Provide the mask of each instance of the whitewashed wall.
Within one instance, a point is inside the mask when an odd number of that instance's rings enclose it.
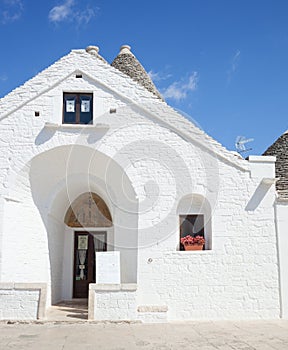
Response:
[[[114,321],[127,320],[136,320],[136,294],[137,284],[105,285],[90,284],[89,293],[89,316],[90,320],[110,320]]]
[[[0,319],[9,320],[22,320],[24,319],[33,320],[37,319],[38,308],[39,296],[39,291],[31,291],[9,290],[0,290]]]
[[[37,283],[0,283],[0,320],[28,320],[43,319],[45,318],[46,302],[46,285]]]
[[[64,217],[71,201],[87,190],[95,191],[105,200],[112,214],[114,225],[112,239],[114,244],[121,253],[121,277],[123,283],[137,283],[137,305],[168,305],[168,319],[247,318],[278,318],[280,313],[276,235],[274,223],[274,211],[275,187],[262,182],[262,178],[271,178],[275,172],[273,160],[249,163],[230,153],[179,116],[162,102],[156,100],[146,91],[104,63],[93,62],[89,54],[78,51],[63,59],[38,76],[23,89],[15,90],[2,104],[0,154],[4,161],[0,172],[1,198],[4,203],[1,269],[1,282],[44,282],[48,284],[49,298],[54,302],[69,294],[63,287],[63,275],[67,268],[62,262],[66,252]],[[209,238],[209,250],[200,252],[179,252],[179,202],[194,196],[204,199],[208,206],[203,207]],[[62,92],[77,91],[94,92],[94,126],[62,126]],[[30,100],[9,114],[7,105],[26,98]],[[75,67],[86,73],[81,80],[74,77]],[[34,111],[40,111],[40,117],[34,117]],[[109,114],[110,108],[116,108],[116,113]]]
[[[278,242],[279,260],[280,270],[279,268],[280,287],[281,311],[281,317],[287,319],[288,319],[288,232],[287,228],[288,222],[288,202],[284,200],[278,199],[275,205],[276,216],[277,222],[276,222],[278,234]]]

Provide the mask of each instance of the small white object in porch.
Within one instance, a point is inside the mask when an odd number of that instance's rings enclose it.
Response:
[[[120,252],[118,251],[112,251],[108,252],[96,252],[96,284],[120,284]]]

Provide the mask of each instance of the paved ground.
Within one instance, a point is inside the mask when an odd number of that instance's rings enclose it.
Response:
[[[103,350],[127,350],[131,349],[154,350],[188,349],[213,350],[217,349],[230,350],[259,350],[288,350],[288,321],[233,321],[229,322],[195,322],[160,324],[119,324],[101,323],[97,324],[87,323],[61,323],[57,322],[41,324],[0,324],[0,350],[16,349],[43,350],[47,349],[78,350],[92,349]]]
[[[49,308],[46,312],[46,316],[48,320],[55,321],[71,321],[84,320],[88,320],[88,303],[87,299],[81,299],[83,300],[78,299],[77,301],[73,300],[72,302],[67,301],[65,302],[61,302]]]

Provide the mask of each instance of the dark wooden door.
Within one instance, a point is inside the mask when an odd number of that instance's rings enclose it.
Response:
[[[89,283],[95,283],[96,278],[95,273],[95,251],[106,251],[106,232],[99,232],[91,233],[84,231],[79,232],[75,232],[74,249],[74,275],[73,294],[73,298],[88,298]]]

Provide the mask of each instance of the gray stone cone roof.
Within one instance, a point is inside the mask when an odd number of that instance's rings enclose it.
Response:
[[[276,182],[276,188],[278,192],[280,198],[288,198],[288,133],[286,132],[277,139],[263,154],[265,156],[276,156],[276,162],[275,167],[276,177],[280,179]]]
[[[134,55],[134,54],[130,52],[130,48],[128,46],[123,46],[119,54],[114,60],[111,65],[112,66],[128,76],[141,85],[160,99],[163,100],[162,96],[156,88],[154,84],[148,74],[140,63]],[[123,47],[127,48],[122,53]]]

